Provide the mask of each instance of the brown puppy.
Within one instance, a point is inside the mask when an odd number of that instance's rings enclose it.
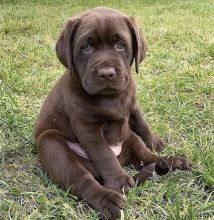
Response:
[[[94,8],[68,20],[58,40],[56,47],[57,56],[67,70],[51,91],[45,101],[37,121],[35,131],[35,137],[40,160],[44,168],[56,182],[68,188],[72,186],[75,195],[82,198],[108,218],[114,219],[120,216],[120,210],[124,208],[125,201],[121,193],[123,187],[126,191],[136,183],[121,167],[125,165],[132,164],[139,169],[144,165],[150,165],[149,169],[154,169],[154,162],[158,173],[163,174],[175,169],[188,170],[190,165],[187,159],[179,157],[162,157],[152,152],[152,148],[159,151],[163,149],[163,145],[160,139],[152,134],[142,116],[136,97],[136,87],[129,69],[134,60],[137,73],[139,64],[143,60],[146,50],[146,44],[142,33],[138,29],[133,19],[117,11],[105,8]],[[142,181],[143,172],[134,177]]]

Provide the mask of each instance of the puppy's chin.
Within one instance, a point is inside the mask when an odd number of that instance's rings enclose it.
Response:
[[[103,89],[97,92],[96,94],[108,96],[119,94],[123,91],[112,88],[106,88],[104,89]]]
[[[117,95],[121,93],[127,88],[127,84],[122,86],[116,87],[118,88],[114,87],[106,87],[102,88],[104,87],[99,88],[95,86],[94,87],[86,85],[88,84],[86,83],[82,84],[83,88],[88,94],[93,95],[101,95],[108,96]]]

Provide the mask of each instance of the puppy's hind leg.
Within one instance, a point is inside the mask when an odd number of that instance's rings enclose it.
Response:
[[[153,171],[155,170],[159,175],[163,175],[175,170],[190,170],[191,166],[191,161],[186,158],[182,157],[170,156],[162,156],[150,151],[146,146],[139,136],[137,135],[132,131],[130,131],[130,135],[129,137],[124,144],[125,144],[127,149],[128,149],[129,155],[129,163],[134,165],[136,169],[140,170],[140,169],[144,168],[135,176],[134,175],[134,180],[138,179],[142,181],[143,182],[147,179],[153,175]]]
[[[47,130],[40,134],[36,139],[36,143],[38,147],[39,157],[43,167],[48,173],[53,180],[67,188],[71,187],[75,195],[76,195],[80,198],[85,199],[88,204],[92,206],[108,218],[117,219],[120,215],[120,210],[124,208],[125,201],[122,195],[112,190],[106,189],[97,182],[92,175],[81,163],[73,152],[69,148],[66,140],[63,136],[60,131],[53,129]]]

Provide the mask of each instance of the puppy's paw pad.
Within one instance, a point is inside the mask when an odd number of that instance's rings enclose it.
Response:
[[[190,159],[182,157],[180,157],[179,160],[181,161],[180,165],[179,169],[180,167],[180,170],[190,170],[192,166],[192,163]]]

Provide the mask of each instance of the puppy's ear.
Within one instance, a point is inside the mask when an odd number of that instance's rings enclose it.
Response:
[[[143,60],[145,56],[147,47],[145,38],[143,32],[138,29],[134,19],[133,17],[126,17],[126,22],[131,33],[132,37],[133,56],[133,59],[131,63],[132,65],[134,59],[135,61],[135,67],[137,74],[139,70],[139,65]]]
[[[73,60],[72,52],[73,48],[73,42],[77,29],[81,22],[81,19],[76,17],[71,17],[66,23],[62,31],[56,44],[56,52],[57,56],[60,61],[65,67],[69,69],[70,73],[71,72],[73,67],[74,67]]]

